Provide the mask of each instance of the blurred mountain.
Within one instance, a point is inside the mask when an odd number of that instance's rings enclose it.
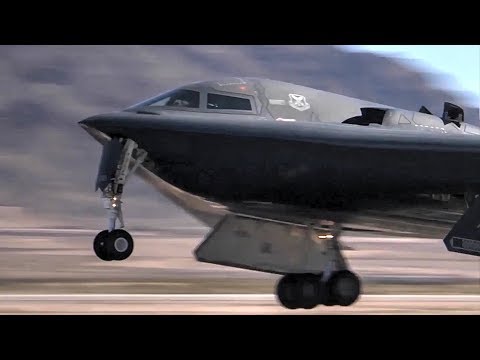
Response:
[[[34,215],[58,218],[60,222],[81,223],[82,219],[99,217],[98,224],[103,221],[104,212],[93,185],[102,148],[77,125],[78,121],[94,114],[118,110],[163,91],[190,82],[225,76],[253,76],[277,79],[412,110],[418,110],[423,104],[437,114],[441,113],[444,100],[462,104],[455,94],[433,88],[427,76],[398,61],[369,53],[350,53],[333,46],[0,46],[0,122],[0,205],[25,207]],[[142,225],[146,220],[175,222],[184,219],[183,212],[162,200],[150,187],[136,178],[127,188],[125,196],[125,215]],[[466,108],[466,122],[479,123],[478,109]],[[151,196],[158,196],[158,202]]]

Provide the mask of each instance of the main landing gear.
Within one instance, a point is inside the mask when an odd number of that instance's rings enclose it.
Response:
[[[101,163],[97,180],[97,188],[102,189],[102,197],[108,216],[108,229],[102,231],[96,235],[93,244],[94,251],[98,258],[105,261],[110,261],[114,260],[119,261],[127,259],[132,253],[134,248],[134,244],[132,236],[126,231],[122,229],[124,225],[122,211],[122,203],[121,198],[124,186],[129,177],[145,159],[147,154],[144,150],[138,149],[137,144],[133,141],[129,139],[123,139],[113,138],[110,142],[104,145]],[[120,224],[120,228],[116,228],[117,219]],[[130,168],[130,161],[134,161],[133,167]],[[135,160],[133,155],[136,152]]]
[[[194,252],[197,261],[220,265],[226,264],[235,267],[285,275],[277,283],[276,292],[278,302],[283,306],[290,309],[311,309],[321,304],[327,306],[336,305],[347,306],[353,304],[358,298],[361,292],[360,279],[351,271],[342,251],[338,238],[342,230],[341,219],[334,221],[325,219],[308,224],[297,224],[242,214],[227,214],[204,239]]]
[[[314,274],[309,273],[303,274],[287,274],[282,277],[277,284],[276,293],[279,303],[289,309],[312,309],[318,305],[332,306],[336,305],[345,306],[349,306],[356,302],[361,293],[361,282],[358,276],[348,269],[348,265],[346,260],[342,253],[338,239],[340,232],[336,224],[330,234],[317,236],[322,241],[324,246],[323,255],[325,271]]]
[[[289,274],[282,277],[277,285],[277,296],[280,303],[285,307],[289,309],[296,309],[300,308],[307,309],[312,309],[318,305],[323,305],[330,306],[334,305],[347,306],[352,305],[359,297],[361,290],[360,280],[355,274],[348,270],[343,270],[333,273],[330,278],[324,279],[323,273],[319,275],[309,274]]]

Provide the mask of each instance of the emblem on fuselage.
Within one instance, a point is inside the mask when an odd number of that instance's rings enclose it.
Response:
[[[305,96],[297,94],[289,94],[289,100],[288,104],[293,108],[299,111],[304,111],[309,109],[310,105],[307,101],[305,97]]]

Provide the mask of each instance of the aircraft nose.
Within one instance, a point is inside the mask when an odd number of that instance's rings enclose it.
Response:
[[[105,133],[100,130],[102,127],[103,120],[97,116],[94,116],[87,118],[80,121],[78,123],[87,133],[102,144],[104,144],[109,141],[108,137]]]
[[[122,127],[127,125],[128,121],[126,121],[115,114],[102,114],[98,115],[92,116],[77,122],[81,127],[86,128],[94,129],[99,131],[106,132],[114,130]]]
[[[85,130],[90,133],[95,132],[100,132],[109,136],[114,135],[128,137],[134,133],[139,125],[139,121],[131,117],[131,114],[115,113],[109,113],[105,114],[102,114],[89,117],[78,122],[79,125]]]
[[[103,121],[104,122],[100,116],[92,116],[78,122],[79,125],[83,127],[88,127],[95,128],[99,125],[102,125]]]
[[[120,135],[127,132],[129,128],[125,128],[126,123],[120,119],[117,118],[111,114],[100,114],[102,115],[97,115],[86,118],[77,123],[88,133],[98,140],[100,138],[104,138],[106,135],[110,137],[113,133]]]

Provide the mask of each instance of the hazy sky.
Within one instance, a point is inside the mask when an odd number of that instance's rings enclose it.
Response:
[[[366,50],[404,58],[417,60],[414,65],[419,65],[428,69],[433,72],[449,75],[448,81],[441,80],[441,86],[455,90],[471,92],[467,99],[468,103],[477,107],[480,105],[480,46],[476,45],[356,45],[354,46],[347,46],[346,48]]]

